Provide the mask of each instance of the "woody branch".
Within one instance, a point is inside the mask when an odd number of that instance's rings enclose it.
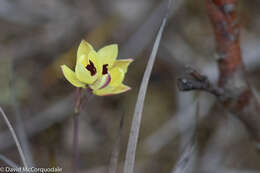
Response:
[[[205,0],[207,5],[208,13],[214,29],[216,41],[216,48],[218,55],[218,64],[220,75],[219,74],[218,86],[211,85],[205,76],[203,77],[207,80],[199,80],[199,78],[194,77],[194,73],[187,73],[185,77],[180,77],[177,84],[182,91],[185,86],[188,82],[190,86],[189,88],[183,91],[200,89],[211,93],[218,97],[219,100],[225,108],[236,116],[243,122],[251,136],[258,142],[260,142],[260,106],[256,98],[251,89],[246,77],[246,70],[243,63],[240,49],[239,28],[239,24],[236,11],[238,0]],[[196,72],[198,76],[202,74]]]

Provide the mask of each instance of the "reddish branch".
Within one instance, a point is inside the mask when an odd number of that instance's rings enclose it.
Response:
[[[226,84],[231,76],[238,71],[244,70],[240,51],[239,34],[239,29],[238,20],[236,16],[236,12],[237,0],[206,0],[210,19],[214,27],[215,34],[216,40],[217,51],[219,55],[219,61],[220,77],[219,84],[222,86]]]
[[[246,71],[244,67],[241,55],[240,47],[239,30],[239,25],[237,16],[236,12],[237,4],[238,0],[206,0],[209,16],[213,26],[215,34],[216,42],[216,47],[218,55],[219,55],[218,64],[220,74],[219,76],[218,87],[213,87],[216,90],[212,91],[221,91],[221,97],[216,95],[215,93],[208,89],[202,88],[192,88],[189,90],[196,89],[202,89],[207,91],[217,96],[224,107],[239,118],[245,125],[251,135],[256,141],[260,142],[260,106],[258,102],[251,89],[246,77]],[[181,77],[179,80],[179,86],[183,87],[184,84],[182,79],[187,79],[191,83],[188,85],[195,85],[198,87],[198,82],[204,85],[206,81],[207,85],[206,86],[212,87],[207,80],[202,81],[200,80],[196,80],[190,72],[189,76],[193,78]],[[193,82],[196,81],[196,84]]]

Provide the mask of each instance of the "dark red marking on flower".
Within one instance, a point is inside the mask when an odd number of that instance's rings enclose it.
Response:
[[[102,73],[103,75],[108,73],[108,69],[107,68],[108,64],[105,64],[104,66],[103,64],[103,68]]]
[[[90,70],[91,76],[92,76],[96,74],[96,72],[97,72],[95,67],[92,61],[90,59],[89,62],[90,64],[87,65],[86,68],[89,72]]]

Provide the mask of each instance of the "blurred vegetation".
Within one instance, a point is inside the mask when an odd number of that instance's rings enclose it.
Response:
[[[63,77],[59,66],[64,63],[74,67],[77,46],[83,38],[91,43],[97,49],[107,44],[114,43],[119,43],[119,58],[134,58],[126,77],[126,83],[132,87],[131,91],[120,95],[107,97],[91,96],[80,117],[80,134],[79,139],[80,161],[80,172],[86,172],[93,173],[106,171],[115,141],[121,116],[125,115],[122,137],[121,150],[118,170],[122,171],[128,137],[134,108],[139,87],[155,36],[160,24],[164,9],[160,6],[165,1],[147,0],[138,1],[116,0],[107,1],[103,0],[46,0],[42,1],[28,0],[15,1],[3,0],[0,3],[0,96],[0,104],[5,110],[14,127],[19,123],[16,117],[18,111],[24,124],[30,147],[33,163],[39,167],[47,167],[51,165],[56,165],[63,168],[64,173],[71,172],[72,142],[72,126],[73,96],[75,89]],[[137,149],[136,172],[170,172],[174,167],[186,144],[185,141],[190,133],[190,129],[197,107],[193,108],[194,102],[199,100],[198,140],[199,148],[192,172],[222,172],[230,170],[260,170],[260,158],[254,149],[244,128],[238,120],[232,117],[222,110],[211,95],[200,93],[181,93],[177,90],[175,81],[176,77],[182,73],[185,65],[190,64],[207,73],[212,81],[216,80],[217,73],[215,61],[215,47],[213,31],[206,11],[204,1],[183,0],[172,3],[172,8],[155,63],[146,98],[141,128],[139,144]],[[256,87],[254,91],[259,92],[260,43],[259,30],[260,2],[241,0],[239,8],[241,25],[241,44],[244,61],[249,72],[248,77]],[[0,122],[0,153],[19,164],[20,159],[12,139],[3,121]],[[0,161],[0,166],[6,165]]]

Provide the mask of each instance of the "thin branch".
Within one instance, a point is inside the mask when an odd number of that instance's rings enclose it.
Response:
[[[141,123],[143,108],[145,97],[151,73],[158,49],[162,35],[167,19],[168,15],[168,11],[168,9],[167,11],[166,15],[163,20],[155,41],[152,52],[148,61],[148,63],[144,74],[139,92],[135,108],[134,117],[133,117],[131,130],[128,143],[126,156],[124,166],[124,173],[133,173],[134,171],[135,158],[136,150],[139,134],[140,127]],[[168,8],[169,9],[171,1],[169,0],[168,7]]]
[[[222,101],[225,97],[224,90],[218,87],[211,83],[210,82],[207,77],[208,76],[203,75],[191,67],[187,67],[184,75],[178,78],[177,83],[179,90],[184,91],[199,90],[203,90],[212,94],[222,99]]]
[[[58,122],[60,122],[73,113],[72,109],[70,107],[73,103],[73,94],[70,95],[61,99],[61,100],[52,104],[47,108],[41,112],[40,112],[25,122],[24,121],[25,129],[29,129],[26,132],[28,136],[33,136],[44,130],[54,124]],[[10,139],[9,132],[8,130],[3,131],[5,132],[0,133],[0,141],[4,141],[6,142],[0,144],[0,150],[5,150],[9,147],[13,146],[15,143]],[[15,127],[18,128],[20,127]]]
[[[1,114],[3,117],[11,133],[17,147],[23,163],[24,167],[27,168],[28,166],[27,162],[26,161],[25,156],[22,149],[17,137],[15,132],[7,117],[2,108],[1,106],[0,109]]]
[[[189,68],[184,76],[178,78],[178,88],[182,91],[200,90],[205,91],[212,94],[216,96],[224,108],[235,115],[237,115],[240,119],[245,125],[250,134],[254,139],[258,143],[260,139],[260,128],[259,124],[260,122],[260,118],[258,114],[260,110],[260,107],[258,101],[255,96],[254,96],[250,87],[246,85],[246,88],[242,88],[234,86],[233,87],[229,86],[231,88],[225,87],[218,87],[210,83],[206,76],[203,75],[191,68]],[[235,79],[231,79],[232,82],[239,82],[243,83],[246,81],[240,81],[240,74],[236,74]],[[227,85],[233,85],[231,82]]]
[[[9,166],[13,168],[16,168],[21,167],[19,166],[14,162],[3,155],[0,154],[0,160],[1,160],[7,164]]]

